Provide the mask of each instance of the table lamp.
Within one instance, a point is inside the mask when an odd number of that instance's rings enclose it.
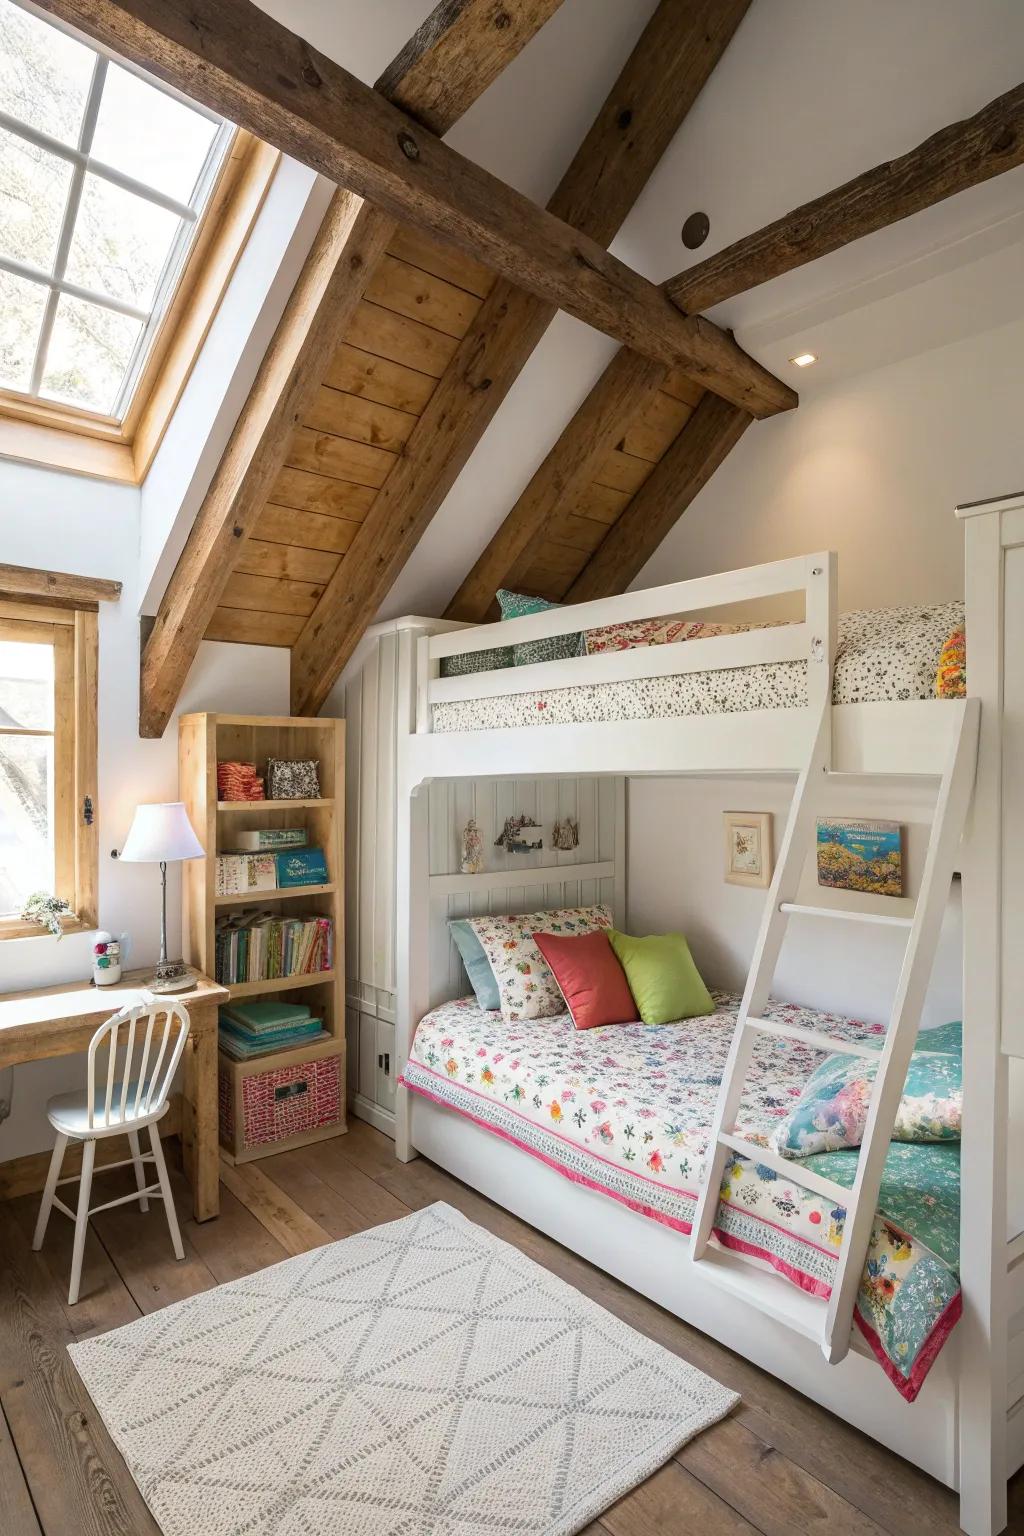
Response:
[[[161,910],[160,955],[154,979],[146,984],[154,993],[171,993],[183,991],[194,985],[196,974],[180,961],[170,962],[167,957],[166,867],[168,862],[185,860],[203,856],[204,850],[194,831],[182,802],[137,805],[130,831],[119,856],[122,861],[159,863],[161,873]]]

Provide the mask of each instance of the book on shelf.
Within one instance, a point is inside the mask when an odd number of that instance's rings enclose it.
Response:
[[[286,888],[307,885],[328,884],[329,878],[326,860],[323,850],[319,848],[304,848],[277,853],[276,860],[278,886]]]
[[[264,981],[300,975],[312,975],[333,969],[334,924],[332,918],[318,914],[285,917],[265,910],[245,908],[235,913],[218,916],[215,927],[215,973],[217,981],[225,985]]]
[[[323,849],[300,848],[285,851],[256,853],[241,853],[225,852],[215,856],[215,895],[219,897],[328,883],[329,877]]]
[[[308,1004],[275,998],[235,1001],[222,1005],[219,1010],[220,1021],[229,1023],[237,1028],[254,1035],[277,1032],[291,1027],[305,1025],[311,1018],[311,1009]]]
[[[230,833],[233,846],[229,851],[252,852],[274,851],[279,849],[305,847],[308,841],[308,834],[305,828],[266,827],[253,830],[235,830]]]
[[[329,1038],[321,1018],[313,1017],[309,1005],[275,999],[233,1001],[220,1007],[218,1011],[220,1049],[233,1059],[240,1060],[295,1046],[305,1045]]]
[[[295,1018],[274,1028],[250,1028],[245,1022],[244,1012],[234,1006],[219,1009],[218,1047],[232,1059],[241,1060],[295,1047],[304,1046],[331,1038],[320,1018],[312,1017],[306,1008],[304,1016]]]
[[[224,853],[215,856],[215,894],[220,897],[251,892],[270,891],[276,888],[278,883],[276,856],[272,853],[257,854],[241,853]]]

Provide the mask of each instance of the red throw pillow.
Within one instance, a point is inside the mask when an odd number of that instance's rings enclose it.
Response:
[[[541,932],[534,933],[533,938],[558,983],[577,1029],[636,1022],[637,1010],[625,973],[603,929],[575,936],[562,936]]]

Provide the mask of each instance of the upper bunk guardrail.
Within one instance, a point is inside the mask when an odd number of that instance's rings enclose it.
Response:
[[[443,702],[466,701],[508,694],[793,661],[808,661],[807,707],[818,712],[829,698],[836,643],[836,554],[825,551],[550,610],[520,618],[423,637],[417,647],[416,733],[432,731],[432,705]],[[671,644],[644,646],[522,666],[440,677],[441,662],[448,657],[507,647],[637,620],[679,617],[745,601],[804,593],[803,621]]]

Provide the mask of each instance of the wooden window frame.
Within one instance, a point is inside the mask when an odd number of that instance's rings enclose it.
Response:
[[[56,402],[42,401],[0,390],[0,456],[108,480],[138,485],[145,477],[194,366],[260,210],[281,157],[279,152],[246,131],[236,130],[173,295],[142,370],[125,417],[120,421]]]
[[[54,796],[55,894],[69,901],[73,913],[62,920],[63,933],[86,931],[97,926],[98,868],[98,790],[97,743],[98,605],[78,608],[0,601],[0,638],[18,639],[55,645]],[[17,916],[0,917],[0,940],[43,936],[39,925]],[[86,797],[92,802],[92,816],[87,823],[84,812]]]

